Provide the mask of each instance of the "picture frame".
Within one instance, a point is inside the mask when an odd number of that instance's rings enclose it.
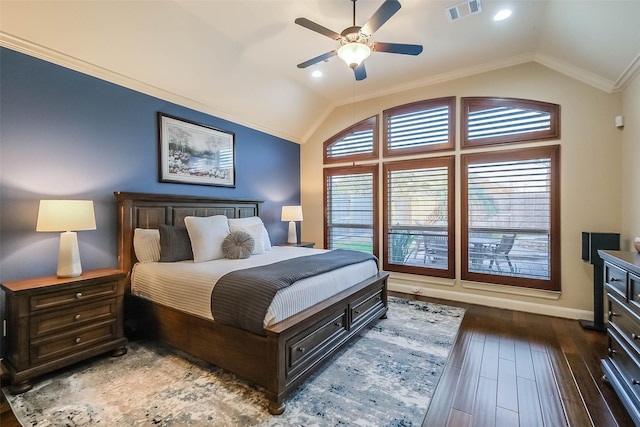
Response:
[[[158,112],[159,169],[159,178],[161,182],[165,182],[230,187],[235,187],[235,133],[229,132]]]

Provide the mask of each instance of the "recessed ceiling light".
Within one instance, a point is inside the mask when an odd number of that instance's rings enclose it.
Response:
[[[320,70],[317,70],[313,71],[311,75],[313,76],[311,77],[317,78],[322,77],[323,74],[322,73]]]
[[[507,9],[504,9],[499,11],[494,15],[493,19],[496,21],[501,21],[507,19],[512,14],[511,10]]]

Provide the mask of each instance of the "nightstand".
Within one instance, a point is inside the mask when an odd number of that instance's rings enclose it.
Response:
[[[1,285],[6,294],[6,356],[2,361],[2,367],[12,381],[11,391],[16,394],[31,390],[33,378],[60,368],[109,351],[116,357],[127,353],[127,341],[123,333],[123,301],[125,272],[114,269],[102,269],[84,272],[80,277],[62,278],[54,276],[6,282]]]
[[[285,246],[296,247],[302,247],[313,248],[315,244],[315,242],[300,242],[296,243],[284,243],[278,244],[275,246],[280,246],[287,247]]]

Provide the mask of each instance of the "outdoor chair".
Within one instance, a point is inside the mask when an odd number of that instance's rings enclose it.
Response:
[[[509,266],[511,273],[513,273],[514,269],[510,259],[509,254],[513,247],[515,240],[516,234],[503,234],[500,241],[496,246],[491,249],[490,256],[490,260],[489,269],[491,269],[494,263],[494,261],[499,272],[501,270],[499,262],[499,258],[505,258]]]

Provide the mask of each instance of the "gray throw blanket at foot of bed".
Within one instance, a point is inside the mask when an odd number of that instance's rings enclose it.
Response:
[[[211,297],[211,306],[212,314],[216,322],[234,326],[261,335],[265,335],[263,322],[270,304],[278,291],[291,285],[297,281],[346,266],[370,260],[377,260],[373,255],[358,251],[337,249],[325,253],[294,258],[262,266],[230,272],[219,279],[213,289]]]

